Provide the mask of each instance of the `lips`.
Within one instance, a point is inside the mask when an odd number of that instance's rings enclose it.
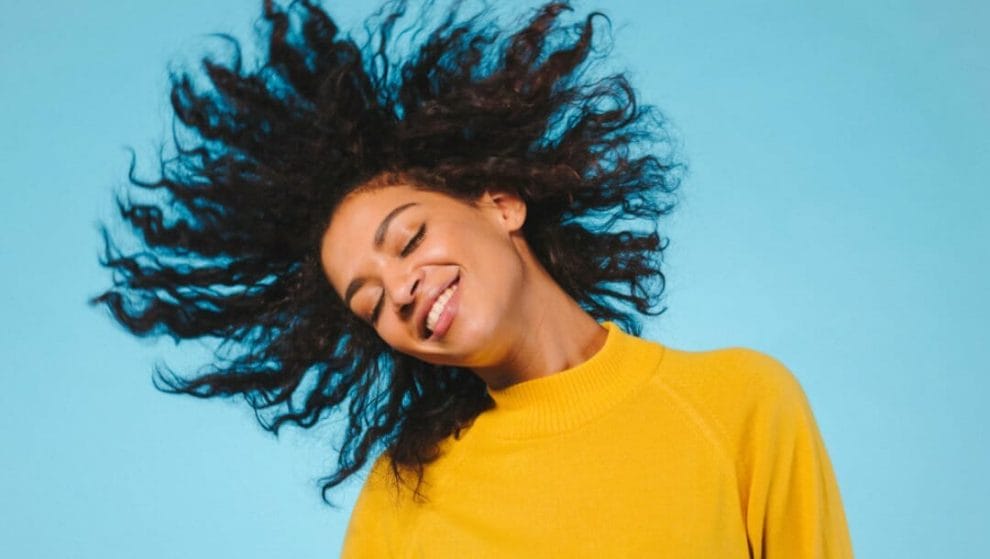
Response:
[[[459,271],[449,282],[438,287],[422,305],[418,313],[416,318],[420,336],[423,339],[427,339],[433,334],[426,326],[427,319],[430,311],[437,300],[449,287],[459,282]]]

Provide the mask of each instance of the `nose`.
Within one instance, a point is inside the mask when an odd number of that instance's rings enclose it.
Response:
[[[422,270],[407,271],[398,271],[390,278],[386,278],[386,283],[385,288],[391,301],[403,319],[408,318],[414,308],[416,299],[418,298],[419,290],[422,285]]]

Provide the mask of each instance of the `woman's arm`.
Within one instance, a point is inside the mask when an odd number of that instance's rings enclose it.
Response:
[[[840,493],[830,460],[805,393],[792,373],[778,361],[767,356],[763,400],[754,410],[751,426],[751,463],[743,464],[744,478],[749,485],[747,508],[747,529],[753,557],[767,559],[844,559],[854,557]]]

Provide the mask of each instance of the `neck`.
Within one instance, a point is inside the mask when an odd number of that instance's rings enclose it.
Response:
[[[547,376],[576,366],[588,360],[604,345],[608,331],[577,304],[546,272],[542,266],[530,267],[531,276],[520,309],[525,311],[507,337],[508,342],[493,365],[473,367],[473,371],[492,389],[503,389],[514,384]]]

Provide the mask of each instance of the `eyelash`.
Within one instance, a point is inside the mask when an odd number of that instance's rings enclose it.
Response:
[[[416,234],[414,235],[403,249],[400,254],[402,256],[406,256],[414,250],[418,246],[425,234],[426,227],[424,223],[420,227]]]
[[[422,224],[417,232],[400,252],[400,256],[405,257],[418,247],[425,235],[426,229],[426,225]],[[372,324],[376,324],[379,317],[384,300],[383,296],[379,298],[379,299],[372,313],[370,320]]]

